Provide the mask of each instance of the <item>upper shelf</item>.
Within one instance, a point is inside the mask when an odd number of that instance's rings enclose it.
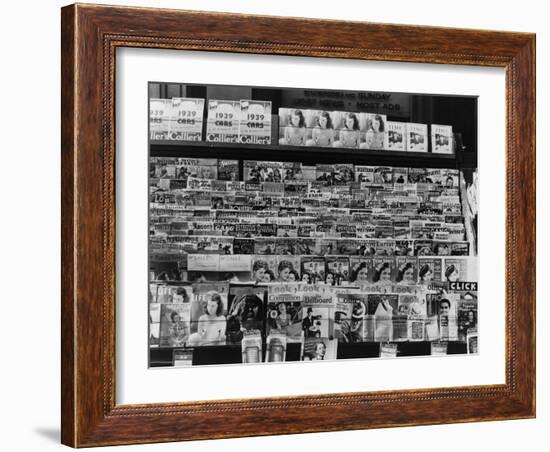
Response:
[[[258,160],[275,160],[290,161],[297,160],[307,163],[334,163],[348,161],[359,164],[372,165],[386,165],[418,167],[461,167],[460,163],[463,159],[461,155],[467,153],[449,154],[438,154],[427,152],[412,152],[343,148],[327,148],[303,146],[265,145],[246,145],[235,143],[164,141],[151,140],[150,145],[150,156],[183,157],[204,157]]]

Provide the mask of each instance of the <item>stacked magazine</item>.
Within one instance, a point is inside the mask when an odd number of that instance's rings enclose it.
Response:
[[[427,352],[436,355],[451,353],[478,353],[477,299],[478,263],[465,231],[459,185],[461,175],[458,170],[355,165],[348,163],[307,165],[297,162],[151,157],[149,193],[150,281],[149,341],[151,349],[173,350],[173,365],[194,365],[197,357],[210,353],[211,363],[226,362],[220,348],[242,363],[327,360],[351,357],[345,348],[377,347],[377,356],[402,356],[406,344],[421,343],[431,344]]]

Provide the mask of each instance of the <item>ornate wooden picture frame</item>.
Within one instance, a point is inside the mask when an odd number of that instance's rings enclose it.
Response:
[[[535,38],[534,34],[288,18],[152,9],[81,5],[77,4],[62,8],[62,373],[62,443],[76,447],[205,439],[479,421],[535,417]],[[116,49],[124,47],[319,57],[326,58],[468,65],[506,68],[506,383],[499,385],[313,395],[251,399],[135,405],[118,405],[115,401],[115,286],[115,81]]]

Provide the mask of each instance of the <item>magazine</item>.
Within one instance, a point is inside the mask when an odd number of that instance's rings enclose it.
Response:
[[[344,285],[348,283],[350,277],[349,260],[347,256],[326,256],[326,270],[325,283],[332,286],[339,286]]]
[[[385,149],[393,151],[407,151],[406,142],[406,123],[397,122],[391,121],[387,121],[386,124],[387,128],[386,141]]]
[[[369,282],[378,286],[387,286],[392,285],[395,281],[396,274],[395,273],[395,259],[392,257],[376,257],[371,260],[371,267],[369,273]]]
[[[271,144],[271,101],[247,100],[241,100],[240,103],[239,141],[242,144],[267,145]]]
[[[448,154],[453,154],[453,135],[452,126],[446,125],[442,125],[432,124],[430,128],[431,130],[431,137],[432,151],[433,153]]]
[[[306,146],[325,147],[333,147],[334,145],[336,135],[330,112],[322,110],[304,110],[305,116],[305,120],[307,131]]]
[[[390,294],[368,294],[368,314],[374,316],[374,340],[378,342],[388,342],[393,340],[393,317],[398,308],[398,295]]]
[[[352,112],[333,111],[331,114],[332,122],[336,131],[336,135],[334,145],[334,147],[341,148],[349,148],[358,149],[360,146],[361,138],[359,114]]]
[[[219,159],[218,162],[218,179],[224,181],[239,181],[239,161],[235,160]]]
[[[161,304],[161,310],[160,333],[160,347],[182,347],[187,341],[190,334],[190,309],[191,303],[187,303],[173,304]]]
[[[477,329],[472,329],[468,331],[467,338],[467,350],[468,354],[475,354],[479,353],[478,333]]]
[[[355,168],[355,181],[357,182],[370,184],[374,182],[374,167],[370,166],[356,165]]]
[[[386,139],[388,126],[387,125],[387,115],[370,113],[359,113],[361,134],[361,139],[360,148],[365,149],[383,149],[386,145]]]
[[[288,342],[301,342],[302,333],[302,313],[303,309],[302,304],[303,299],[301,294],[297,294],[297,285],[278,285],[268,287],[268,296],[266,322],[266,330],[268,336],[276,333],[286,336]]]
[[[412,152],[428,152],[427,124],[411,123],[406,123],[406,131],[407,151]]]
[[[304,333],[304,337],[309,338],[317,337],[328,338],[332,338],[334,334],[333,329],[333,320],[332,315],[335,298],[333,292],[325,289],[321,286],[303,286],[300,290],[302,298],[302,328]]]
[[[478,316],[477,293],[470,291],[465,291],[460,293],[460,298],[457,309],[458,323],[458,339],[461,341],[466,341],[469,331],[476,329],[477,331],[478,323]]]
[[[282,162],[254,161],[244,160],[244,180],[247,182],[284,182],[284,166]]]
[[[435,257],[418,257],[418,282],[422,285],[426,286],[432,283],[432,281],[438,282],[442,280],[442,259]]]
[[[169,139],[176,141],[202,141],[204,105],[204,99],[186,98],[172,98],[171,113],[169,128]]]
[[[305,337],[302,349],[302,361],[333,360],[337,358],[337,352],[338,342],[336,339],[332,339],[320,337]]]
[[[401,256],[395,257],[396,275],[395,280],[398,285],[416,285],[418,281],[418,262],[415,257]]]
[[[300,109],[279,108],[278,114],[279,116],[279,144],[289,146],[306,146],[308,136],[304,111]]]
[[[218,100],[211,99],[208,103],[208,109],[207,126],[206,141],[210,142],[233,143],[239,143],[239,137],[240,101]]]
[[[316,284],[325,282],[326,278],[325,265],[325,258],[317,256],[303,256],[301,260],[301,280],[309,284]]]
[[[197,283],[193,285],[193,300],[191,304],[191,333],[187,345],[192,346],[221,345],[225,344],[226,340],[226,320],[228,304],[229,283]]]
[[[167,140],[169,139],[170,118],[172,114],[172,104],[171,99],[165,99],[151,98],[149,102],[149,125],[150,139],[158,141]]]

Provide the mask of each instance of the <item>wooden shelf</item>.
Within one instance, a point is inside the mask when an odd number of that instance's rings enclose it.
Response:
[[[167,141],[150,141],[150,155],[154,157],[226,158],[231,159],[288,161],[300,161],[305,164],[326,163],[350,163],[381,166],[425,167],[446,168],[458,168],[459,160],[455,154],[440,154],[383,150],[307,147],[272,145],[245,145],[233,143],[191,142]]]

